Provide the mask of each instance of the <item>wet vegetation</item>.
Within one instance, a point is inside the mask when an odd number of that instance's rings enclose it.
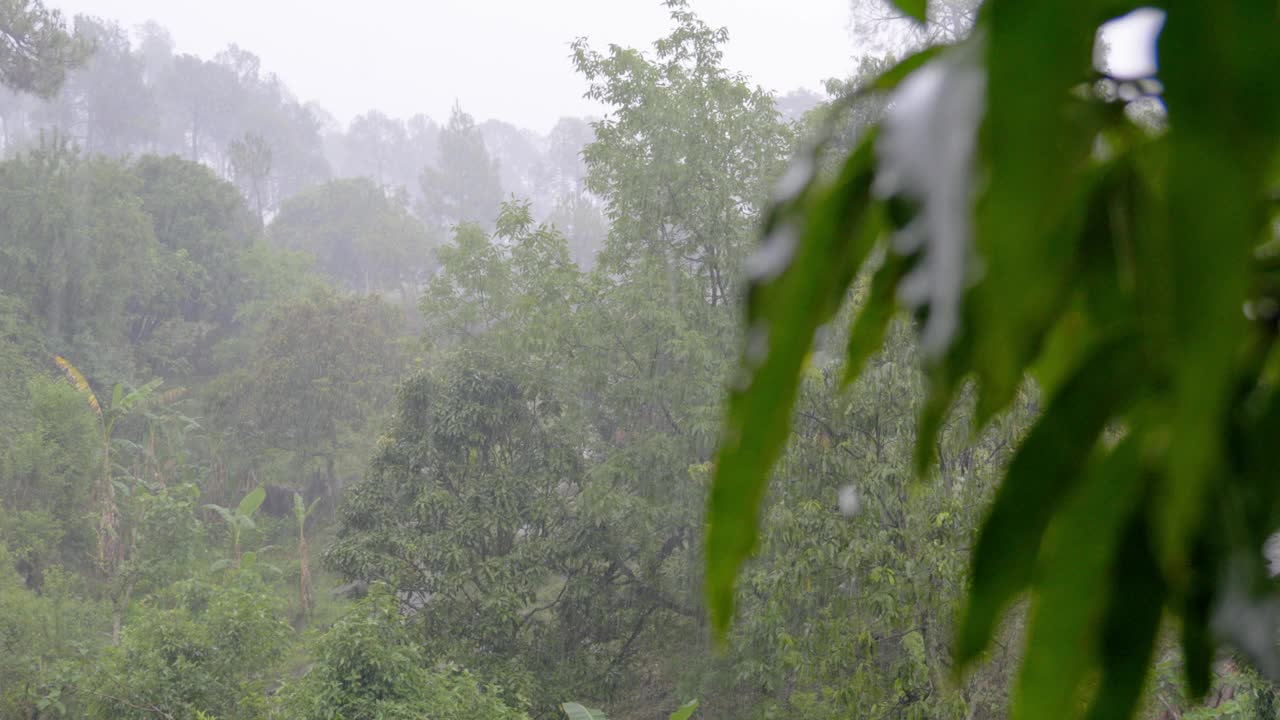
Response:
[[[454,108],[449,118],[393,118],[373,109],[343,126],[315,104],[303,104],[248,50],[233,45],[210,60],[183,53],[156,23],[130,31],[106,18],[64,17],[35,0],[0,2],[0,718],[577,720],[669,718],[1273,718],[1278,708],[1275,593],[1262,549],[1280,525],[1277,213],[1280,49],[1275,2],[1168,3],[1159,77],[1113,77],[1097,29],[1138,6],[1119,2],[852,2],[861,72],[779,98],[724,64],[727,33],[700,20],[695,3],[668,0],[669,32],[642,50],[579,38],[567,51],[601,117],[564,117],[545,135]]]

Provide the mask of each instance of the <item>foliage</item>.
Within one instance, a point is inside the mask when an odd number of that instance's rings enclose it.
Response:
[[[84,669],[84,658],[98,649],[95,639],[101,635],[103,614],[100,607],[76,593],[76,576],[57,567],[46,573],[39,592],[29,589],[14,568],[14,559],[0,543],[0,676],[5,680],[0,686],[0,712],[6,717],[74,717],[81,704],[76,696],[76,681]]]
[[[264,488],[258,486],[242,498],[236,508],[232,509],[213,504],[206,505],[205,508],[216,512],[223,520],[226,525],[231,538],[232,548],[230,564],[237,568],[241,567],[242,559],[241,539],[244,531],[257,528],[252,518],[265,499],[266,495]],[[219,569],[227,565],[227,560],[215,564],[214,569]],[[254,553],[253,558],[250,563],[257,559]]]
[[[58,90],[68,69],[84,62],[90,48],[83,38],[74,37],[68,33],[59,11],[47,9],[41,0],[5,0],[0,5],[0,69],[0,83],[9,88],[33,93],[48,97]]]
[[[574,43],[574,63],[590,84],[588,97],[612,105],[611,113],[595,125],[595,140],[582,153],[588,167],[587,188],[606,199],[607,214],[613,227],[603,261],[614,272],[626,272],[638,263],[658,261],[683,268],[699,280],[710,304],[719,305],[738,295],[733,284],[746,247],[741,239],[751,233],[771,180],[777,175],[791,139],[776,111],[772,97],[721,66],[726,31],[707,26],[680,1],[666,2],[677,30],[655,43],[656,55],[651,59],[636,50],[613,46],[607,56],[591,49],[584,39]]]
[[[169,603],[155,597],[125,629],[119,644],[105,650],[87,688],[100,715],[117,718],[192,717],[198,710],[223,719],[262,717],[266,711],[265,687],[269,680],[268,672],[280,656],[291,630],[281,621],[279,604],[251,574],[241,573],[218,585],[193,580],[178,588]]]
[[[430,718],[444,720],[518,720],[527,716],[502,702],[497,687],[481,685],[472,675],[448,665],[432,667],[406,629],[396,596],[383,586],[375,586],[368,597],[360,601],[318,640],[315,663],[304,677],[282,690],[282,716],[302,720],[338,718],[356,720]]]
[[[331,181],[298,194],[285,202],[269,228],[270,238],[283,247],[312,254],[319,270],[353,290],[365,292],[400,290],[404,284],[416,281],[431,269],[429,261],[430,237],[425,227],[410,214],[405,200],[389,195],[370,179],[361,178]]]
[[[101,447],[96,419],[77,390],[36,375],[27,384],[28,396],[23,404],[25,422],[21,432],[5,440],[0,461],[0,537],[8,547],[7,561],[15,562],[29,584],[39,588],[44,571],[54,565],[84,569],[95,552],[94,526],[84,519],[90,511],[90,492],[98,476]]]
[[[41,360],[48,357],[43,336],[33,321],[32,315],[24,302],[18,298],[0,293],[0,427],[10,432],[20,429],[22,425],[22,416],[19,409],[23,407],[27,399],[27,381],[44,369]]]
[[[389,582],[406,608],[413,610],[422,642],[434,653],[462,659],[471,667],[508,663],[534,653],[546,640],[545,612],[554,620],[559,598],[576,582],[572,553],[577,549],[569,504],[581,488],[580,468],[570,448],[550,431],[555,411],[552,402],[526,394],[507,372],[482,355],[465,352],[447,365],[438,379],[423,373],[401,386],[396,420],[381,441],[367,478],[348,489],[337,540],[326,552],[326,562],[350,577]]]
[[[319,469],[331,483],[337,478],[337,463],[351,443],[366,449],[372,442],[348,435],[363,429],[388,397],[405,359],[397,343],[401,323],[394,310],[376,297],[343,296],[330,289],[318,289],[306,295],[274,304],[251,337],[251,344],[237,371],[223,373],[208,389],[209,412],[221,427],[227,428],[237,447],[256,451],[279,450],[290,454],[300,469]]]
[[[25,298],[48,336],[62,344],[90,335],[101,341],[124,334],[129,306],[142,301],[161,283],[159,248],[137,195],[138,183],[121,164],[106,159],[81,157],[62,140],[55,141],[0,166],[0,218],[5,228],[5,241],[0,246],[0,290]]]
[[[1095,26],[1127,5],[988,2],[975,36],[978,0],[851,0],[858,72],[827,83],[829,103],[804,90],[776,98],[724,65],[727,34],[672,0],[670,33],[644,50],[575,41],[570,58],[602,112],[595,122],[565,117],[546,135],[456,111],[448,126],[369,111],[345,126],[314,104],[301,105],[253,54],[233,45],[210,60],[177,53],[164,28],[77,17],[75,33],[96,49],[48,101],[0,90],[0,710],[25,718],[563,717],[575,697],[615,717],[672,718],[955,718],[1075,715],[1119,677],[1151,676],[1140,710],[1150,718],[1273,716],[1278,691],[1266,677],[1268,603],[1250,596],[1258,540],[1274,528],[1266,471],[1275,397],[1273,218],[1274,149],[1259,128],[1273,110],[1260,64],[1249,86],[1218,66],[1275,58],[1236,57],[1258,37],[1218,48],[1213,89],[1173,61],[1173,83],[1106,78],[1093,71]],[[1223,299],[1192,308],[1229,253],[1183,254],[1182,233],[1219,227],[1227,239],[1256,230],[1244,322]],[[1198,433],[1214,433],[1204,517],[1177,517],[1177,489]],[[1211,657],[1209,690],[1187,684],[1207,655],[1180,651],[1207,606],[1211,644],[1231,635],[1253,644]],[[735,621],[716,648],[702,587],[737,578]],[[1215,410],[1190,382],[1211,353],[1236,393]],[[1252,169],[1258,184],[1219,183],[1233,197],[1191,197],[1187,165],[1208,168],[1196,184]],[[1225,152],[1213,107],[1238,110],[1233,141],[1256,138],[1250,165]],[[1156,623],[1119,603],[1161,609],[1150,662],[1119,643]],[[718,455],[728,387],[742,453]],[[1186,559],[1169,550],[1169,522],[1198,520]],[[703,567],[704,558],[755,544],[754,560]],[[721,478],[707,544],[702,509],[717,473]],[[1182,27],[1169,47],[1218,42]],[[740,411],[758,399],[760,412],[790,407],[757,424]],[[738,467],[745,494],[724,493],[723,477]],[[1221,575],[1217,599],[1190,595]],[[762,223],[770,241],[752,256]]]
[[[497,162],[491,158],[473,118],[455,104],[448,123],[440,132],[438,139],[438,167],[428,167],[423,170],[420,181],[423,198],[420,215],[428,222],[437,225],[454,225],[465,222],[489,225],[496,216],[502,195]]]
[[[1265,601],[1259,594],[1265,572],[1259,549],[1276,524],[1277,508],[1260,439],[1273,431],[1276,402],[1272,379],[1274,325],[1252,309],[1271,302],[1271,212],[1265,197],[1273,175],[1280,105],[1266,77],[1277,51],[1267,32],[1275,8],[1260,2],[1210,9],[1180,3],[1167,8],[1160,78],[1171,122],[1168,131],[1152,134],[1129,121],[1119,96],[1097,91],[1091,64],[1095,30],[1126,6],[990,2],[973,38],[908,74],[879,135],[870,132],[834,177],[816,176],[779,200],[749,293],[746,382],[735,391],[709,509],[708,594],[718,628],[731,619],[733,579],[756,539],[757,515],[767,473],[784,444],[805,356],[817,328],[833,317],[867,257],[882,258],[851,336],[849,374],[877,344],[895,296],[916,313],[929,384],[916,441],[918,470],[930,468],[940,425],[969,377],[976,387],[975,426],[982,428],[1013,399],[1026,372],[1034,371],[1049,402],[1012,461],[973,552],[971,586],[955,649],[957,664],[966,668],[987,649],[1003,610],[1027,589],[1031,594],[1027,649],[1012,707],[1013,717],[1073,717],[1088,698],[1091,717],[1129,717],[1139,700],[1161,619],[1166,612],[1179,618],[1191,697],[1207,691],[1215,647],[1222,637],[1237,644],[1264,668],[1276,667]],[[1221,109],[1237,101],[1251,104],[1247,118]],[[984,144],[960,118],[981,119]],[[970,253],[981,259],[985,272],[973,280]],[[971,177],[987,178],[970,205]],[[1209,630],[1215,613],[1233,620]],[[883,248],[885,223],[898,234]],[[1102,676],[1097,687],[1084,685],[1092,671]]]

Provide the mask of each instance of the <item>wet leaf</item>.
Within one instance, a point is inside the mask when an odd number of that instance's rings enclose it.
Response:
[[[1100,634],[1100,620],[1119,542],[1140,498],[1142,489],[1137,442],[1130,437],[1111,452],[1093,461],[1080,488],[1066,500],[1046,535],[1040,560],[1023,661],[1012,718],[1034,718],[1038,720],[1074,717],[1076,693],[1094,659],[1094,644]]]
[[[1149,543],[1150,530],[1144,516],[1139,514],[1130,523],[1119,546],[1120,552],[1111,574],[1111,580],[1103,623],[1100,654],[1101,682],[1085,716],[1087,720],[1125,720],[1132,716],[1139,702],[1152,659],[1166,593],[1165,586]]]
[[[1142,362],[1137,341],[1132,336],[1124,336],[1100,345],[1063,386],[1028,435],[1012,461],[979,536],[973,557],[972,584],[956,648],[958,664],[962,666],[979,656],[986,647],[1005,606],[1031,582],[1043,535],[1059,504],[1075,488],[1092,449],[1107,421],[1126,406],[1137,390],[1135,378],[1140,377]]]
[[[789,264],[776,275],[754,280],[748,294],[748,341],[744,361],[747,375],[744,385],[731,391],[725,436],[720,449],[708,508],[706,545],[708,602],[714,628],[722,634],[733,615],[733,589],[738,569],[752,551],[756,541],[759,506],[763,498],[768,473],[789,436],[791,412],[804,363],[817,329],[834,315],[875,240],[874,223],[866,223],[870,201],[873,135],[848,159],[838,177],[828,186],[815,188],[803,204],[804,221],[797,229],[796,246]],[[801,222],[788,217],[777,222]]]
[[[1267,178],[1280,129],[1280,98],[1273,71],[1280,62],[1280,43],[1275,42],[1276,12],[1275,3],[1248,1],[1216,6],[1180,2],[1170,13],[1160,39],[1161,74],[1170,115],[1181,119],[1178,132],[1169,134],[1168,219],[1171,279],[1175,292],[1170,325],[1173,329],[1170,477],[1161,496],[1157,527],[1160,556],[1168,571],[1177,573],[1203,520],[1204,499],[1223,464],[1221,434],[1204,429],[1220,427],[1225,416],[1238,349],[1247,331],[1241,307],[1247,298],[1249,257],[1265,230],[1265,199],[1257,190]],[[1230,114],[1215,108],[1236,107]]]
[[[891,0],[894,6],[898,8],[900,11],[919,23],[924,24],[926,20],[927,0]]]

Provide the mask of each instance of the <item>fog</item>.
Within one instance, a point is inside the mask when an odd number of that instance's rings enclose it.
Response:
[[[212,3],[193,0],[70,0],[57,4],[69,15],[84,13],[114,19],[129,27],[152,19],[169,29],[180,49],[209,58],[233,42],[259,55],[304,101],[315,100],[344,122],[373,108],[401,118],[420,113],[444,119],[456,100],[480,119],[498,118],[544,133],[562,115],[599,115],[602,106],[582,99],[585,86],[569,65],[569,42],[583,35],[597,44],[645,47],[666,27],[667,15],[660,3],[637,0],[554,0],[548,3],[519,0],[372,0],[357,4],[327,0],[224,0]],[[761,0],[707,0],[696,8],[711,25],[728,27],[731,37],[725,49],[727,66],[743,72],[767,88],[780,93],[799,88],[819,89],[826,78],[844,76],[853,66],[849,34],[849,8],[847,0],[806,0],[790,3]]]

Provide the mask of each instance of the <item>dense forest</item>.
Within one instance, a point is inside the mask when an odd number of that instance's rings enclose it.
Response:
[[[759,242],[800,167],[827,179],[894,106],[871,89],[911,50],[963,42],[979,17],[976,0],[930,3],[929,23],[914,26],[883,2],[854,0],[855,42],[870,49],[857,76],[829,80],[824,98],[802,91],[778,98],[723,63],[727,33],[700,20],[694,3],[668,0],[669,33],[641,50],[581,38],[565,51],[603,115],[563,118],[546,136],[454,107],[449,119],[393,118],[373,109],[343,126],[316,104],[304,104],[248,50],[234,45],[209,60],[182,53],[159,24],[129,30],[106,18],[62,18],[32,0],[0,0],[0,693],[0,718],[332,719],[769,718],[1005,718],[1025,649],[1029,607],[1016,603],[974,668],[956,673],[956,626],[982,521],[1055,382],[1016,378],[996,413],[973,386],[956,383],[931,428],[916,422],[938,404],[932,316],[884,313],[871,350],[855,317],[885,304],[880,270],[851,272],[795,365],[794,395],[760,507],[753,556],[737,572],[734,620],[722,634],[704,589],[707,499],[718,471],[729,389],[742,388],[740,355],[774,343],[741,320],[783,261]],[[1274,718],[1280,691],[1240,656],[1220,654],[1208,692],[1188,687],[1174,633],[1156,643],[1143,718]],[[1164,111],[1133,97],[1126,107],[1134,132],[1159,133]],[[928,448],[928,480],[919,481],[920,437]],[[890,253],[872,263],[906,275]]]

